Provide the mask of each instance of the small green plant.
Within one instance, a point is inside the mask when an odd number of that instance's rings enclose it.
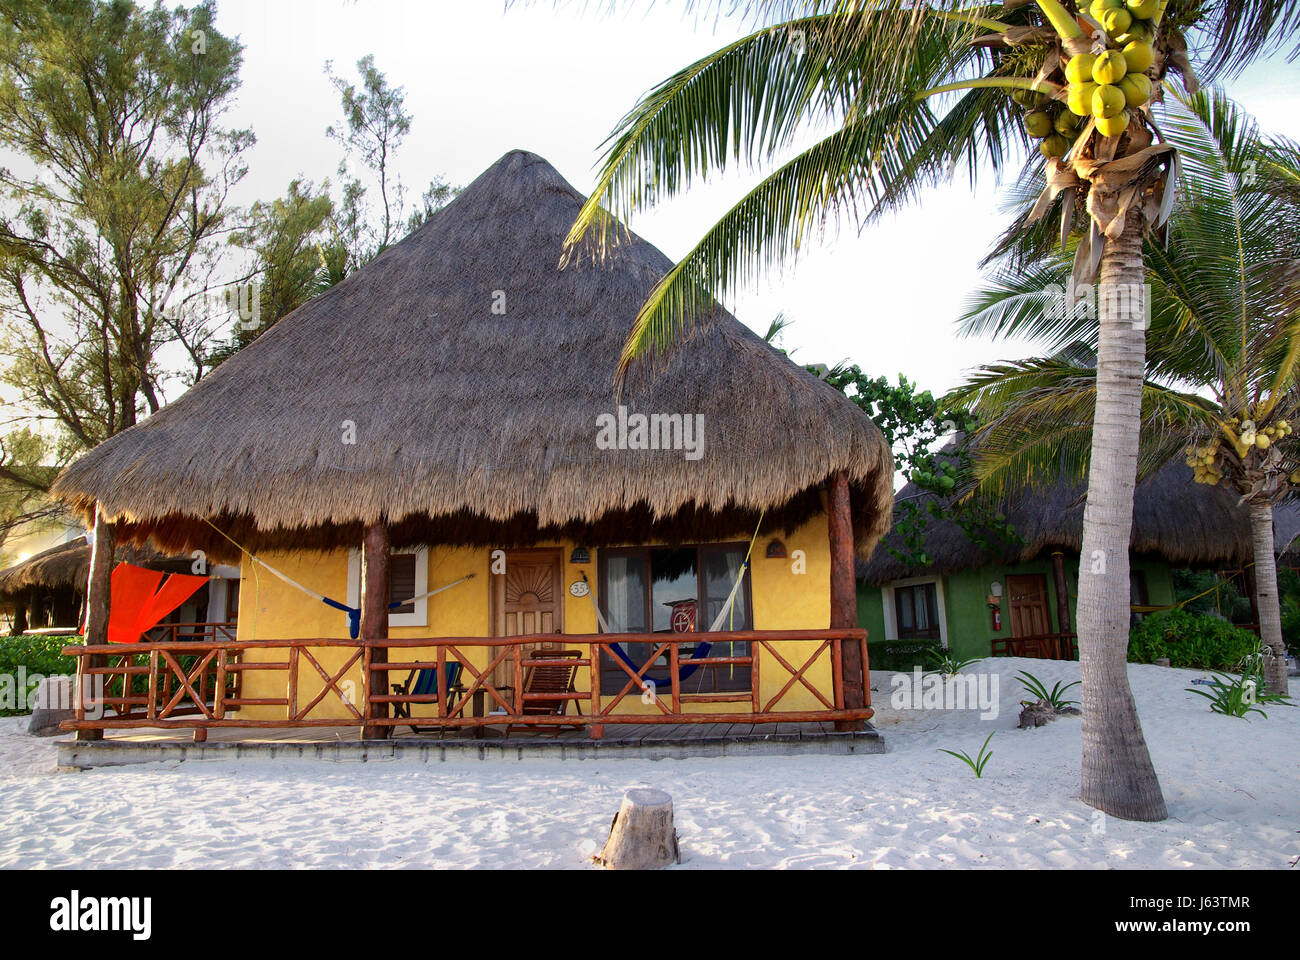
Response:
[[[983,770],[993,755],[991,751],[985,753],[995,731],[989,734],[976,757],[974,758],[964,751],[956,751],[940,748],[939,752],[946,753],[961,760],[971,768],[977,778],[982,778]]]
[[[983,658],[978,657],[963,659],[956,658],[948,651],[940,649],[927,649],[925,653],[927,658],[933,665],[933,671],[945,676],[953,676],[959,673],[964,667],[980,662]]]
[[[1046,703],[1056,710],[1061,710],[1068,706],[1077,705],[1078,701],[1064,699],[1064,695],[1074,686],[1080,685],[1082,681],[1074,681],[1063,686],[1061,681],[1057,682],[1049,692],[1046,688],[1045,684],[1036,677],[1026,671],[1020,671],[1017,678],[1026,691],[1037,700]]]
[[[1256,711],[1267,719],[1267,714],[1257,703],[1285,699],[1280,695],[1263,692],[1255,679],[1246,677],[1234,677],[1215,674],[1208,690],[1198,687],[1188,687],[1187,691],[1205,697],[1210,703],[1212,712],[1240,718]]]

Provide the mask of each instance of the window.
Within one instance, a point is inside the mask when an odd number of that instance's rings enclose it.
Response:
[[[678,633],[705,632],[723,611],[742,567],[747,543],[643,548],[617,548],[601,550],[599,560],[599,604],[610,631],[623,633]],[[724,664],[694,668],[685,663],[681,667],[683,693],[749,690],[749,667]],[[727,631],[752,629],[752,600],[748,575],[718,630]],[[615,694],[631,679],[616,661],[603,659],[602,688]],[[637,642],[624,651],[638,669],[652,653],[655,645]],[[646,675],[658,685],[669,684],[666,651]],[[715,642],[711,655],[747,656],[750,651],[746,642],[729,642],[721,650]],[[681,644],[679,657],[686,661],[697,648],[694,644]]]
[[[897,635],[899,639],[941,639],[939,620],[936,583],[924,583],[894,588]]]
[[[411,600],[415,596],[428,590],[428,547],[413,547],[392,550],[390,554],[389,603],[405,600],[412,601],[389,611],[389,626],[426,626],[428,622],[427,610],[428,597]],[[360,606],[360,584],[361,550],[353,548],[349,553],[347,592],[347,604],[356,609]]]

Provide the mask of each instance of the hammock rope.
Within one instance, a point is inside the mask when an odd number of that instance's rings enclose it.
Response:
[[[251,552],[205,518],[205,522],[247,557],[254,566],[255,571],[259,565],[286,584],[323,603],[347,614],[348,618],[350,638],[356,640],[360,632],[360,618],[361,610],[325,596],[294,580]],[[471,573],[457,580],[437,588],[400,601],[389,602],[388,609],[393,610],[422,599],[426,599],[474,578],[475,574]]]

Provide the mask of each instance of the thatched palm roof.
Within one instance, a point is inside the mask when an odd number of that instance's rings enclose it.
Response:
[[[8,600],[32,587],[51,588],[72,587],[83,594],[87,582],[92,549],[84,539],[79,538],[42,551],[22,562],[0,571],[0,599]],[[115,560],[163,570],[187,572],[192,561],[189,557],[170,557],[148,547],[118,547]]]
[[[852,484],[859,553],[866,556],[890,523],[892,457],[878,430],[855,405],[773,349],[721,308],[657,373],[632,384],[623,400],[632,412],[704,415],[704,457],[688,461],[682,452],[597,449],[596,417],[617,412],[612,380],[621,346],[640,305],[672,263],[654,247],[633,235],[605,262],[586,257],[559,270],[563,241],[584,200],[542,157],[516,150],[503,157],[426,224],[343,282],[289,315],[185,394],[142,423],[100,445],[65,471],[53,491],[82,512],[99,500],[127,538],[149,537],[166,549],[201,546],[218,556],[224,544],[200,518],[208,518],[249,546],[324,547],[358,542],[361,524],[389,517],[395,542],[510,543],[576,530],[593,543],[744,528],[765,508],[769,527],[792,524],[819,508],[818,489],[834,471],[846,470]],[[345,421],[355,424],[355,443],[345,444]]]
[[[979,548],[951,518],[928,523],[924,550],[932,561],[923,571],[909,566],[889,552],[889,547],[903,548],[895,532],[882,540],[868,562],[858,562],[858,578],[875,585],[926,573],[943,574],[990,565],[1026,562],[1051,549],[1064,549],[1077,553],[1081,548],[1084,505],[1084,487],[1064,482],[1049,489],[1027,489],[1001,500],[996,506],[1024,543],[1007,545],[995,540],[989,549]],[[1248,512],[1237,504],[1238,496],[1224,486],[1194,484],[1190,469],[1180,462],[1170,462],[1136,488],[1131,549],[1137,555],[1157,555],[1178,566],[1235,565],[1249,561],[1252,556]],[[897,495],[898,502],[911,497],[923,503],[936,497],[909,483]]]

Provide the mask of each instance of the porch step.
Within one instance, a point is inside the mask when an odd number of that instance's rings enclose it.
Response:
[[[405,736],[389,740],[317,740],[290,738],[249,741],[215,739],[196,744],[189,739],[130,739],[112,736],[100,741],[63,740],[57,744],[60,769],[80,769],[157,762],[196,761],[261,761],[392,762],[436,763],[451,760],[519,761],[533,759],[585,760],[622,758],[659,760],[704,757],[775,755],[837,755],[885,753],[885,739],[869,723],[863,731],[836,732],[821,724],[711,725],[650,726],[642,725],[607,726],[605,739],[590,740],[583,731],[580,736],[515,735],[508,739],[438,739],[434,736]],[[172,731],[159,731],[164,738]]]

